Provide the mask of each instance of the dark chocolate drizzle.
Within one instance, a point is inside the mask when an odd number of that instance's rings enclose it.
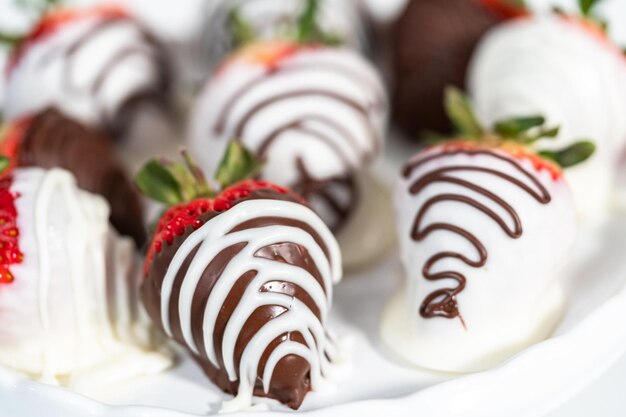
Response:
[[[143,222],[143,208],[139,194],[131,182],[122,162],[117,156],[110,139],[96,130],[90,129],[64,116],[56,110],[49,109],[42,112],[31,121],[22,139],[16,156],[18,166],[36,166],[48,169],[57,167],[65,169],[73,173],[80,188],[104,197],[110,205],[110,221],[121,234],[131,236],[139,247],[143,246],[146,237]]]
[[[430,198],[424,203],[417,214],[411,230],[411,238],[416,241],[422,241],[435,231],[447,231],[463,237],[476,249],[478,260],[473,260],[460,253],[448,251],[438,253],[427,260],[422,270],[422,275],[426,280],[433,281],[449,279],[456,281],[458,285],[453,288],[443,288],[430,293],[423,301],[420,307],[420,315],[424,318],[443,317],[448,319],[459,318],[465,327],[456,296],[466,288],[467,278],[457,271],[430,272],[437,262],[449,258],[454,258],[473,268],[481,268],[487,264],[488,252],[483,243],[469,231],[449,223],[436,223],[423,227],[422,222],[428,211],[436,205],[442,202],[452,201],[468,205],[480,211],[497,223],[505,234],[515,240],[523,235],[523,226],[516,209],[498,195],[472,182],[448,174],[454,173],[477,172],[492,175],[510,183],[525,192],[542,205],[550,203],[551,197],[544,185],[516,161],[506,156],[487,150],[455,150],[446,151],[422,158],[408,164],[405,168],[403,174],[408,179],[415,170],[433,160],[461,154],[470,156],[483,155],[505,162],[529,180],[532,186],[499,170],[469,165],[452,165],[430,171],[419,177],[410,185],[409,192],[416,196],[429,186],[439,183],[455,184],[487,198],[503,209],[511,219],[513,224],[512,229],[499,214],[470,196],[452,193],[440,194]]]
[[[224,367],[221,349],[225,328],[246,289],[257,272],[251,269],[241,276],[231,290],[220,310],[213,333],[214,347],[220,367],[216,368],[207,357],[203,334],[203,321],[206,304],[213,288],[228,264],[248,243],[241,242],[223,249],[206,267],[193,297],[191,321],[192,335],[200,353],[194,356],[209,378],[225,392],[236,396],[240,381],[230,381]],[[264,393],[261,378],[265,365],[272,352],[284,341],[290,340],[307,345],[299,331],[279,335],[266,349],[259,364],[258,378],[253,395],[275,399],[294,409],[298,408],[311,388],[310,377],[310,365],[302,356],[288,355],[278,362],[273,374],[269,391]],[[171,261],[182,244],[195,230],[189,226],[182,236],[177,236],[171,245],[165,245],[162,251],[155,256],[152,266],[142,288],[143,300],[148,313],[157,325],[162,326],[160,304],[162,282]],[[264,247],[257,252],[255,256],[296,266],[306,270],[325,288],[321,274],[306,248],[294,243],[285,242]],[[235,363],[238,369],[242,353],[254,335],[267,323],[285,312],[284,307],[265,305],[258,308],[246,321],[235,345]],[[170,322],[173,338],[185,347],[178,311],[178,297],[187,270],[195,255],[197,248],[188,255],[175,278],[170,303]],[[320,235],[307,224],[291,219],[268,217],[261,217],[237,225],[229,233],[271,225],[284,225],[301,228],[313,238],[328,257],[329,252]],[[262,291],[281,293],[299,299],[321,320],[321,313],[310,296],[300,286],[278,280],[269,280],[263,287]],[[272,190],[257,190],[234,203],[256,199],[270,199],[299,202],[295,195],[284,195]],[[205,223],[220,214],[215,212],[208,212],[200,218]]]
[[[296,167],[301,175],[295,184],[288,184],[308,199],[317,200],[322,204],[326,203],[334,215],[329,225],[335,233],[343,226],[358,203],[355,198],[359,193],[354,175],[358,169],[340,147],[327,135],[311,127],[308,123],[315,122],[325,125],[343,138],[353,149],[357,149],[357,143],[353,133],[321,112],[302,116],[295,120],[287,118],[284,124],[280,125],[261,140],[261,144],[257,152],[260,159],[267,161],[269,149],[282,134],[288,131],[299,131],[322,142],[335,152],[346,167],[347,174],[341,177],[320,179],[311,177],[301,161],[298,161]],[[239,119],[233,129],[232,139],[242,140],[248,125],[262,110],[277,103],[299,97],[312,96],[325,97],[343,104],[352,109],[361,116],[371,138],[372,150],[361,156],[362,164],[371,161],[382,145],[382,138],[369,116],[372,109],[380,109],[386,107],[386,99],[381,91],[371,103],[362,104],[342,94],[327,90],[303,88],[281,94],[274,95],[256,104]],[[312,66],[279,66],[268,69],[266,73],[252,80],[233,93],[222,109],[211,135],[218,137],[224,134],[234,108],[243,97],[272,78],[292,73],[296,73],[312,69],[325,68],[352,80],[356,79],[368,88],[378,92],[380,88],[371,80],[355,71],[337,64],[321,63]],[[350,205],[342,204],[325,188],[328,184],[348,189]]]
[[[62,84],[69,96],[93,96],[94,105],[98,110],[102,125],[114,138],[118,138],[130,128],[129,124],[132,119],[128,112],[134,113],[138,109],[140,104],[151,102],[163,108],[167,106],[171,88],[171,73],[164,46],[145,28],[129,17],[111,17],[97,23],[67,48],[58,48],[50,50],[42,60],[42,66],[49,65],[57,59],[63,60]],[[88,47],[89,42],[114,25],[130,22],[135,25],[145,43],[145,47],[128,46],[120,50],[105,63],[91,85],[83,86],[77,85],[75,81],[75,56],[84,48]],[[116,67],[126,60],[137,55],[144,55],[151,56],[158,75],[158,81],[153,85],[147,86],[131,95],[113,114],[109,114],[105,104],[100,101],[98,93]]]

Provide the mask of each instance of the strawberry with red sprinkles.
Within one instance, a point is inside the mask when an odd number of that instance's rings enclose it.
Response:
[[[250,179],[258,173],[261,164],[239,142],[234,141],[230,144],[215,179],[223,191],[218,193],[210,185],[186,151],[182,152],[183,163],[179,163],[155,159],[148,162],[137,176],[136,182],[139,189],[147,196],[158,202],[169,206],[161,216],[155,227],[152,240],[147,250],[144,267],[144,274],[148,274],[155,256],[163,251],[164,245],[172,245],[176,237],[184,236],[190,228],[197,231],[204,223],[202,219],[208,213],[225,213],[240,201],[246,199],[255,191],[268,191],[291,196],[289,197],[306,205],[305,200],[288,189],[266,181]]]

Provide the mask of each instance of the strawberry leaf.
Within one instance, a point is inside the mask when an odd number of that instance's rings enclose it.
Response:
[[[485,130],[474,113],[470,102],[467,96],[456,87],[448,86],[445,91],[445,109],[448,116],[460,134],[466,137],[477,139],[481,137],[485,134]]]
[[[4,155],[0,155],[0,174],[3,174],[7,169],[10,165],[11,161],[9,157]]]
[[[594,143],[590,141],[580,141],[562,150],[552,151],[545,150],[539,152],[539,155],[545,158],[553,161],[563,168],[568,168],[579,164],[585,161],[591,157],[597,148]]]
[[[23,39],[23,35],[0,33],[0,44],[3,44],[10,49],[14,47],[19,44],[19,42]]]
[[[543,126],[545,123],[545,118],[541,116],[529,116],[527,117],[519,117],[500,121],[495,124],[495,132],[507,138],[519,138],[521,135],[534,128]]]
[[[148,162],[140,171],[136,177],[135,182],[137,186],[143,194],[156,201],[169,205],[174,205],[185,201],[181,186],[176,177],[160,162],[153,159]]]
[[[229,14],[229,22],[233,36],[235,46],[240,47],[251,43],[255,41],[256,37],[254,29],[250,23],[242,16],[241,10],[237,7],[231,10]]]
[[[593,9],[601,0],[578,0],[578,4],[581,12],[584,16],[589,17],[591,14]]]
[[[553,139],[558,136],[561,128],[557,126],[552,128],[543,128],[531,135],[527,135],[522,141],[527,144],[531,144],[541,139]]]
[[[220,185],[224,189],[238,182],[255,176],[260,171],[261,165],[252,153],[247,150],[238,140],[232,140],[229,145],[217,173],[216,178]]]
[[[191,175],[192,179],[192,183],[194,188],[195,194],[195,198],[200,197],[210,197],[214,195],[214,193],[211,187],[208,183],[202,171],[192,159],[191,157],[185,149],[182,149],[181,152],[186,167],[186,171]]]
[[[318,4],[317,0],[308,0],[306,4],[302,13],[298,19],[297,34],[297,40],[300,42],[306,42],[313,38],[317,30],[317,17],[319,4]]]
[[[324,32],[319,26],[318,20],[319,14],[319,0],[307,0],[302,12],[298,18],[297,23],[295,37],[296,42],[301,43],[320,43],[331,46],[335,46],[339,45],[343,42],[341,38],[334,34]]]

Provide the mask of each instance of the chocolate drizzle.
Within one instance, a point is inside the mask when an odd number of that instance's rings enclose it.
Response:
[[[433,281],[450,279],[456,281],[458,285],[453,288],[443,288],[430,293],[423,301],[420,307],[420,315],[424,318],[442,317],[450,319],[459,318],[464,324],[457,301],[457,295],[465,289],[468,279],[461,273],[454,271],[432,272],[433,267],[440,261],[451,258],[456,259],[473,268],[481,268],[487,264],[488,252],[485,246],[475,235],[464,229],[449,223],[434,223],[424,227],[423,220],[430,209],[441,202],[456,202],[470,206],[488,216],[499,225],[503,232],[512,239],[519,239],[523,233],[523,225],[516,210],[503,198],[473,182],[449,175],[455,173],[469,173],[474,172],[486,174],[499,178],[524,191],[540,204],[544,205],[550,203],[551,197],[544,185],[532,174],[512,158],[487,150],[454,150],[425,157],[410,163],[404,168],[403,176],[408,179],[416,169],[434,160],[456,155],[487,156],[506,163],[526,178],[532,186],[500,170],[470,165],[452,165],[430,171],[419,177],[410,185],[409,192],[413,195],[418,195],[429,186],[440,183],[454,184],[486,198],[501,208],[512,219],[513,227],[510,227],[502,216],[472,197],[453,193],[439,194],[428,199],[422,206],[416,216],[411,232],[411,238],[416,241],[422,241],[434,232],[445,231],[459,235],[466,240],[476,249],[478,260],[473,260],[460,253],[448,251],[438,253],[427,260],[422,270],[422,275],[426,280]]]
[[[382,146],[382,132],[373,124],[372,111],[382,111],[387,104],[384,94],[372,79],[359,72],[338,64],[320,62],[314,65],[288,65],[271,67],[263,74],[253,79],[232,93],[223,107],[209,136],[222,137],[228,133],[228,140],[233,139],[245,141],[246,130],[253,120],[269,107],[282,102],[304,97],[323,97],[341,104],[351,109],[358,114],[363,121],[370,143],[359,157],[359,162],[355,163],[346,149],[338,144],[336,140],[323,129],[315,128],[315,125],[322,126],[338,135],[354,153],[360,148],[356,135],[331,116],[325,108],[294,118],[285,117],[284,124],[280,124],[259,141],[260,145],[256,151],[260,159],[272,164],[271,149],[275,142],[286,132],[297,132],[323,143],[337,155],[344,165],[345,175],[331,178],[315,178],[306,168],[301,156],[294,162],[300,176],[293,184],[287,184],[310,199],[326,205],[333,214],[328,224],[335,232],[342,227],[358,202],[352,198],[358,194],[353,176],[362,164],[370,162]],[[372,102],[363,103],[342,93],[320,88],[298,88],[286,92],[273,94],[264,99],[258,101],[229,126],[235,108],[242,99],[271,79],[281,76],[321,69],[335,74],[339,74],[352,82],[356,80],[368,90],[377,93]],[[326,185],[337,185],[348,191],[347,205],[332,197],[332,193],[325,188]]]
[[[122,163],[117,156],[110,139],[97,131],[88,129],[76,122],[65,117],[58,110],[50,109],[41,113],[30,122],[21,141],[17,156],[17,166],[36,166],[44,168],[63,168],[73,173],[80,188],[104,197],[110,205],[111,211],[110,218],[113,225],[121,234],[131,236],[140,248],[145,242],[145,230],[143,224],[143,209],[139,195],[130,180]]]
[[[242,377],[240,368],[242,357],[253,340],[263,328],[288,311],[283,305],[263,304],[250,314],[237,337],[234,349],[234,365],[237,371],[237,378],[229,377],[227,361],[224,357],[223,348],[229,324],[237,319],[232,318],[241,307],[242,299],[251,286],[259,271],[252,266],[235,280],[217,315],[211,337],[218,364],[211,362],[205,343],[207,304],[211,295],[220,281],[234,279],[223,275],[229,265],[252,242],[240,241],[226,246],[213,256],[201,275],[191,300],[191,331],[197,350],[194,356],[209,378],[226,392],[234,395],[238,394]],[[266,346],[260,357],[253,390],[254,395],[273,398],[295,409],[299,407],[307,393],[311,390],[311,365],[307,359],[299,355],[289,354],[281,358],[275,365],[268,390],[263,385],[264,372],[273,353],[277,352],[284,343],[294,342],[315,349],[298,330],[280,334]],[[189,226],[184,235],[176,237],[171,245],[166,245],[156,256],[142,289],[144,303],[147,311],[155,323],[162,325],[161,299],[165,277],[175,255],[180,251],[183,244],[195,231]],[[330,291],[314,258],[305,246],[290,242],[279,242],[262,247],[254,253],[254,257],[292,266],[307,271],[329,297]],[[185,338],[180,315],[180,295],[191,264],[198,258],[199,244],[186,257],[176,272],[169,304],[168,322],[175,340],[189,347]],[[330,250],[322,236],[307,222],[287,217],[260,217],[237,224],[224,236],[270,226],[292,227],[303,231],[312,238],[326,256],[330,257]],[[318,321],[323,322],[324,315],[308,291],[292,282],[270,277],[260,288],[259,292],[285,295],[293,299],[292,303],[300,302],[314,314]],[[295,196],[281,194],[272,190],[256,190],[247,196],[236,201],[235,205],[245,201],[268,199],[293,202],[298,202]],[[200,218],[205,225],[217,217],[228,213],[208,212]],[[314,344],[318,345],[320,341],[314,338]]]
[[[93,96],[94,106],[98,111],[102,126],[116,139],[130,128],[128,124],[132,118],[127,113],[136,111],[139,103],[153,102],[160,106],[166,106],[171,86],[171,76],[164,47],[149,31],[130,18],[126,17],[110,17],[96,23],[88,30],[67,47],[59,47],[48,52],[41,61],[42,66],[50,65],[60,58],[64,63],[62,73],[62,84],[69,97],[76,96]],[[92,83],[86,86],[76,85],[75,58],[84,48],[88,48],[91,41],[112,27],[120,24],[133,24],[139,32],[142,45],[128,45],[118,51],[107,61],[103,63]],[[154,65],[157,81],[134,92],[112,113],[107,109],[107,105],[101,101],[99,93],[109,78],[115,72],[115,68],[127,60],[138,55],[148,56]]]

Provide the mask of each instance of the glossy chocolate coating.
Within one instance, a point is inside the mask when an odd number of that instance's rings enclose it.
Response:
[[[138,191],[131,182],[121,161],[117,156],[111,141],[108,137],[95,130],[90,129],[66,117],[56,110],[50,109],[41,113],[33,119],[26,130],[17,155],[18,166],[36,166],[44,168],[63,168],[73,173],[77,180],[78,186],[87,191],[103,196],[109,204],[111,211],[110,218],[113,225],[121,234],[132,237],[140,248],[145,242],[146,235],[143,220],[143,208]]]
[[[224,367],[221,351],[225,328],[242,295],[257,272],[252,269],[243,274],[237,281],[224,303],[217,318],[213,335],[214,346],[220,365],[219,370],[206,358],[202,326],[206,303],[211,292],[231,259],[246,246],[248,242],[240,242],[225,248],[207,265],[193,296],[191,311],[191,327],[194,340],[199,349],[200,354],[194,356],[209,378],[224,392],[235,395],[238,391],[239,381],[230,381]],[[289,355],[282,358],[275,367],[268,393],[264,392],[260,377],[253,391],[255,395],[275,399],[294,409],[298,408],[311,388],[310,375],[310,364],[301,356]],[[161,290],[164,278],[172,260],[183,243],[195,230],[189,225],[183,234],[175,237],[171,245],[164,244],[163,248],[154,258],[142,288],[143,301],[149,315],[158,326],[162,326],[161,309]],[[286,242],[261,248],[255,256],[304,268],[323,286],[322,277],[313,259],[305,248],[297,244]],[[261,327],[285,312],[284,307],[265,305],[260,307],[248,318],[237,340],[235,351],[237,362],[251,339]],[[198,246],[187,257],[179,269],[174,281],[169,310],[172,335],[181,345],[185,345],[179,317],[178,300],[185,275],[197,252]],[[282,218],[264,218],[260,217],[236,226],[231,232],[277,224],[301,227],[309,233],[327,255],[328,250],[317,232],[304,223]],[[265,284],[262,291],[281,293],[300,299],[321,319],[319,310],[308,294],[301,288],[291,283],[277,280]],[[305,340],[299,332],[284,334],[274,340],[262,354],[257,375],[263,375],[263,370],[272,351],[287,339],[305,344]],[[233,203],[257,199],[270,199],[300,202],[295,195],[281,193],[268,189],[259,189]],[[228,213],[209,212],[199,217],[203,224],[220,215],[228,215]]]
[[[443,100],[444,90],[447,85],[453,85],[463,89],[468,65],[476,45],[485,32],[501,20],[495,13],[478,4],[478,0],[411,0],[403,14],[394,25],[390,47],[392,51],[392,75],[394,79],[392,110],[394,122],[403,133],[411,138],[416,138],[426,131],[445,133],[451,132],[451,126],[443,108]]]

